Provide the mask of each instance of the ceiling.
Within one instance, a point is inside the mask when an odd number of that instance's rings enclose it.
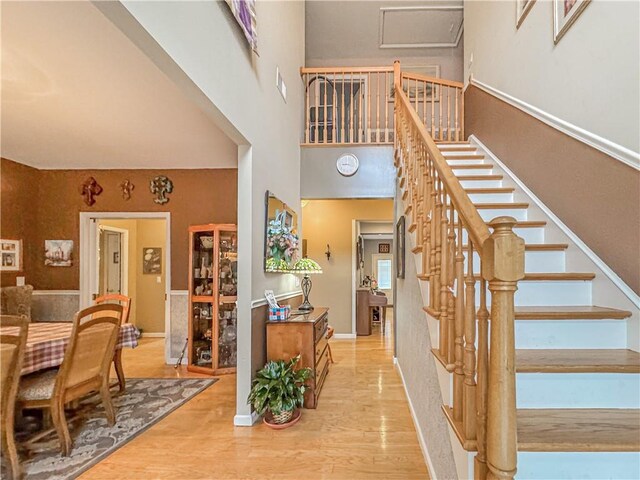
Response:
[[[2,2],[2,31],[1,153],[3,157],[40,168],[52,169],[105,168],[235,168],[237,164],[237,148],[195,104],[188,100],[168,78],[90,2]]]
[[[306,55],[307,63],[320,60],[347,59],[391,59],[403,57],[436,56],[459,45],[463,20],[462,0],[440,1],[401,1],[397,0],[377,1],[344,0],[340,1],[322,0],[306,0]]]

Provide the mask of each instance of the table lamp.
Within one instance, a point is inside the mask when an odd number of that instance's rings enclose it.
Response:
[[[289,272],[295,274],[302,274],[303,276],[301,283],[303,294],[303,302],[297,309],[304,312],[311,312],[314,308],[309,301],[309,294],[312,287],[312,283],[309,274],[323,274],[322,270],[319,264],[314,260],[307,258],[302,258],[295,263]]]

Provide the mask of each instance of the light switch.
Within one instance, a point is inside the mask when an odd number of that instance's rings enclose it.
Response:
[[[25,277],[23,276],[17,276],[16,279],[16,286],[24,286],[25,284]]]
[[[161,276],[157,276],[156,279],[156,280],[159,285],[162,281]]]

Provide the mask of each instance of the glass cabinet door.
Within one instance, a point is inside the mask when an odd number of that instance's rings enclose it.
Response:
[[[210,303],[198,302],[192,304],[191,320],[192,324],[192,341],[191,364],[200,367],[213,368],[213,353],[212,348],[213,344],[212,340],[213,334],[213,305]]]
[[[193,232],[192,259],[192,266],[191,264],[193,282],[191,295],[198,297],[212,297],[214,286],[214,236],[212,231],[207,232]]]
[[[219,305],[218,318],[218,324],[219,330],[218,339],[218,368],[234,368],[237,364],[237,345],[236,341],[237,335],[237,308],[235,303],[222,303]]]
[[[219,273],[218,283],[219,287],[219,295],[222,302],[231,301],[235,302],[237,294],[237,235],[235,231],[219,231],[219,257],[218,261],[219,265],[218,269]],[[225,297],[234,297],[227,299]]]

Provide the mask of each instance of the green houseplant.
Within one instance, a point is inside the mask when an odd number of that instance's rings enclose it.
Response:
[[[312,373],[310,368],[295,369],[300,359],[300,354],[289,361],[281,360],[269,362],[256,374],[248,400],[258,414],[262,415],[268,411],[272,417],[272,424],[284,424],[290,421],[296,408],[301,407],[304,401],[304,394],[308,387],[306,383]]]

